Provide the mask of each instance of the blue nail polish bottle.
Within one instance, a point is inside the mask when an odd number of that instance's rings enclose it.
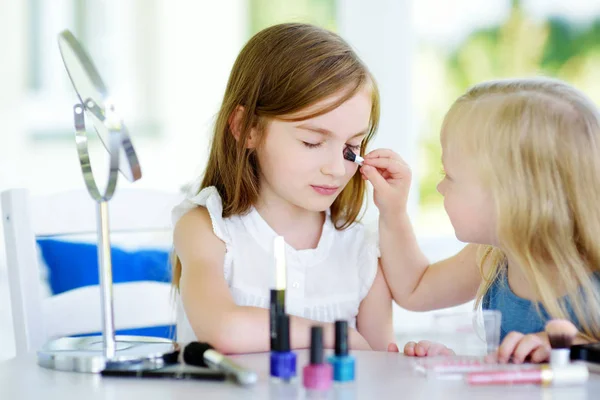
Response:
[[[328,358],[328,362],[333,366],[333,379],[337,382],[351,382],[355,380],[355,360],[354,356],[349,355],[348,346],[348,326],[347,321],[340,320],[335,322],[335,353]]]
[[[296,354],[290,350],[289,320],[289,316],[285,314],[281,314],[277,316],[277,327],[278,331],[276,340],[274,344],[275,348],[271,350],[270,363],[270,374],[273,379],[289,382],[291,380],[296,377]]]

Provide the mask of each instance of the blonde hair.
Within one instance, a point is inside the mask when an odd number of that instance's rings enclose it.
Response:
[[[442,136],[445,151],[458,151],[475,163],[481,180],[490,191],[495,203],[499,249],[491,246],[481,246],[479,263],[482,273],[487,270],[477,296],[476,307],[503,270],[507,259],[513,260],[522,268],[530,286],[550,317],[572,319],[564,300],[568,299],[584,334],[589,337],[600,338],[600,293],[593,274],[600,274],[600,115],[595,105],[581,92],[564,82],[543,78],[492,81],[479,84],[471,88],[453,104],[443,123]]]
[[[221,196],[223,204],[223,218],[246,213],[257,200],[260,188],[258,163],[255,150],[245,147],[252,128],[258,128],[259,135],[263,136],[268,120],[275,118],[290,121],[306,120],[332,111],[351,98],[363,88],[368,87],[371,93],[371,108],[369,130],[362,143],[361,156],[376,131],[379,123],[379,94],[374,78],[364,64],[348,44],[337,34],[309,24],[287,23],[266,28],[252,37],[240,52],[233,66],[216,122],[209,157],[200,188],[215,186]],[[358,219],[362,209],[367,184],[357,173],[350,181],[335,200],[330,209],[332,221],[337,229],[345,229]],[[239,139],[235,139],[230,129],[230,117],[239,106],[243,106]],[[336,101],[310,113],[294,118],[289,117],[338,93],[343,93]],[[181,275],[181,262],[174,252],[171,260],[173,269],[172,282],[177,288]]]

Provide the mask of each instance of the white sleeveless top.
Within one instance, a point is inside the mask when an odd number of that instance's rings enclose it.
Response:
[[[350,326],[355,328],[359,305],[369,291],[377,272],[379,252],[376,235],[367,233],[366,228],[358,222],[343,230],[336,230],[328,213],[319,243],[315,249],[297,250],[286,244],[286,310],[288,314],[327,323],[340,319],[346,319]],[[188,198],[172,210],[172,216],[174,225],[187,212],[198,206],[206,207],[211,218],[214,234],[226,244],[226,252],[223,268],[224,276],[236,305],[269,308],[270,292],[275,283],[275,265],[272,247],[277,234],[252,206],[248,214],[222,218],[222,200],[215,187],[207,187],[196,195]],[[179,300],[177,310],[177,340],[181,342],[197,340]]]

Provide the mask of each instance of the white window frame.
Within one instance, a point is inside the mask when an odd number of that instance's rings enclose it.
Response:
[[[369,1],[355,0],[337,0],[337,24],[340,35],[350,43],[373,74],[378,83],[381,101],[381,117],[378,132],[373,141],[372,148],[385,147],[396,151],[412,166],[413,178],[409,201],[409,211],[412,216],[416,214],[418,206],[418,171],[416,170],[418,150],[418,132],[416,128],[415,107],[412,95],[412,69],[414,42],[414,35],[412,25],[412,1],[378,0]],[[369,207],[367,211],[367,220],[377,218],[375,207]]]

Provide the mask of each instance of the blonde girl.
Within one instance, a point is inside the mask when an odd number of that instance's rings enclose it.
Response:
[[[445,175],[438,187],[458,239],[469,244],[455,256],[431,265],[418,248],[405,208],[410,172],[398,156],[388,150],[377,150],[367,156],[361,172],[374,186],[380,212],[381,262],[395,301],[408,309],[422,311],[454,306],[476,298],[476,306],[502,311],[502,342],[498,355],[500,361],[547,360],[549,347],[544,325],[550,318],[565,318],[575,323],[580,331],[578,342],[600,339],[599,279],[600,271],[600,115],[596,106],[580,91],[561,81],[538,78],[504,80],[481,83],[471,88],[452,105],[444,120],[441,133],[442,159]],[[425,342],[417,344],[411,342],[405,346],[405,354],[420,356],[448,351],[442,346]]]

